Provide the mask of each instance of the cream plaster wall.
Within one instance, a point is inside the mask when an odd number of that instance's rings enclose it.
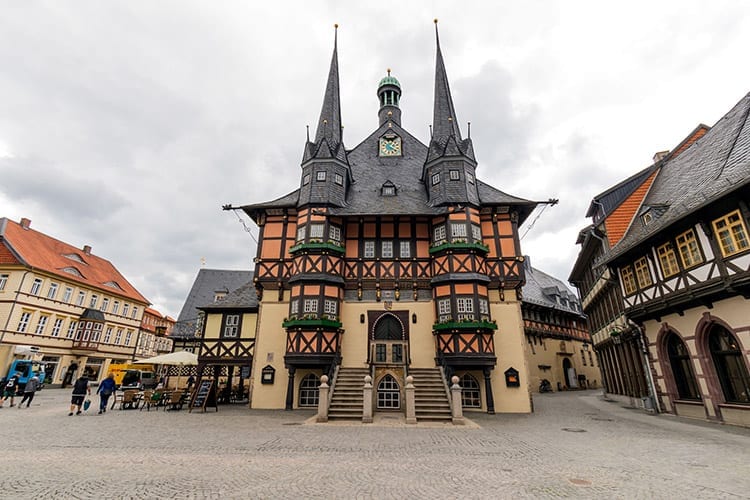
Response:
[[[527,413],[531,411],[530,394],[528,389],[529,381],[529,371],[524,350],[525,339],[520,304],[517,300],[514,293],[506,293],[504,302],[499,301],[498,291],[492,291],[490,295],[490,308],[491,316],[497,323],[499,327],[494,333],[495,350],[497,358],[497,364],[492,371],[491,378],[494,394],[495,412],[500,413]],[[506,387],[504,372],[511,367],[515,368],[519,373],[520,387]]]
[[[288,379],[288,372],[284,365],[284,357],[286,350],[286,333],[282,325],[283,320],[288,316],[289,305],[287,295],[283,301],[270,300],[276,298],[274,293],[266,293],[268,298],[260,303],[255,336],[256,340],[252,373],[253,382],[251,407],[262,409],[277,409],[285,407],[286,390]],[[275,379],[273,384],[261,384],[261,372],[264,367],[270,365],[275,369]]]

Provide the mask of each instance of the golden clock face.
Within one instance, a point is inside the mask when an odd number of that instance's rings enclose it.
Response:
[[[381,137],[379,147],[379,152],[380,156],[401,156],[401,138],[396,136],[392,137]]]

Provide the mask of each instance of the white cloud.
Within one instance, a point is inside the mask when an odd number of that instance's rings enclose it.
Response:
[[[317,121],[330,59],[334,23],[339,22],[339,58],[346,145],[352,148],[377,126],[376,84],[390,66],[403,85],[403,125],[426,142],[430,125],[435,51],[433,17],[439,18],[441,43],[463,131],[470,120],[482,178],[511,194],[534,199],[560,198],[559,206],[548,208],[522,242],[535,266],[565,280],[577,252],[574,242],[590,197],[648,164],[654,152],[674,146],[700,122],[712,124],[749,90],[750,68],[744,55],[750,43],[750,7],[740,2],[631,2],[617,6],[600,2],[525,2],[513,4],[468,4],[457,10],[455,2],[407,3],[396,9],[338,1],[323,4],[299,1],[285,4],[169,2],[150,3],[76,2],[4,4],[0,22],[0,190],[4,217],[33,219],[35,228],[78,246],[91,243],[96,253],[109,259],[162,311],[176,317],[203,257],[208,267],[249,269],[255,245],[233,214],[221,211],[222,203],[254,203],[277,197],[296,188],[306,126]]]

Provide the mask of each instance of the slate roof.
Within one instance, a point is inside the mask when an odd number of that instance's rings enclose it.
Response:
[[[533,267],[529,264],[530,260],[527,256],[524,261],[526,281],[522,289],[523,298],[521,302],[534,304],[572,314],[585,318],[585,315],[581,312],[580,303],[576,294],[567,287],[562,281],[547,274]],[[571,307],[571,303],[576,304],[577,308]],[[567,302],[556,298],[562,299],[565,298]]]
[[[258,309],[258,300],[255,285],[251,282],[250,282],[231,292],[226,296],[214,302],[199,307],[199,309],[206,311],[210,311],[232,309]]]
[[[194,337],[194,329],[199,309],[213,301],[217,291],[222,291],[228,294],[247,284],[252,282],[254,271],[239,270],[200,269],[185,301],[172,334],[171,337]]]
[[[655,218],[647,226],[638,221],[634,222],[619,244],[614,247],[607,260],[611,262],[651,237],[658,234],[680,220],[735,190],[750,183],[750,125],[747,120],[750,109],[750,93],[745,96],[707,132],[679,155],[668,160],[664,163],[642,205],[659,207],[660,216]]]
[[[62,279],[100,290],[108,294],[127,298],[140,303],[150,304],[148,300],[135,289],[110,261],[91,253],[88,247],[86,251],[35,230],[29,226],[25,228],[20,224],[6,218],[0,218],[0,246],[5,245],[10,252],[4,252],[0,263],[12,264],[18,262],[29,267],[58,276]]]

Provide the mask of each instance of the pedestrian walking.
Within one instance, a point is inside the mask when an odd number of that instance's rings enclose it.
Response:
[[[7,380],[3,389],[3,395],[1,400],[0,398],[0,408],[2,408],[6,400],[10,397],[10,406],[13,407],[14,405],[14,400],[16,393],[18,389],[18,382],[20,377],[20,373],[16,372]]]
[[[80,415],[83,403],[86,396],[91,394],[90,385],[89,381],[86,375],[84,374],[75,381],[72,394],[70,409],[68,416],[72,416],[77,407],[76,415]]]
[[[110,397],[116,389],[116,385],[113,373],[109,373],[107,377],[101,383],[97,391],[99,395],[100,399],[100,405],[99,414],[106,412],[108,401]]]
[[[40,382],[38,374],[34,374],[27,382],[24,388],[24,393],[23,397],[18,406],[19,410],[22,407],[23,403],[27,401],[27,408],[29,407],[40,384]]]
[[[195,379],[193,375],[192,374],[188,377],[187,382],[187,388],[189,392],[195,382]]]

